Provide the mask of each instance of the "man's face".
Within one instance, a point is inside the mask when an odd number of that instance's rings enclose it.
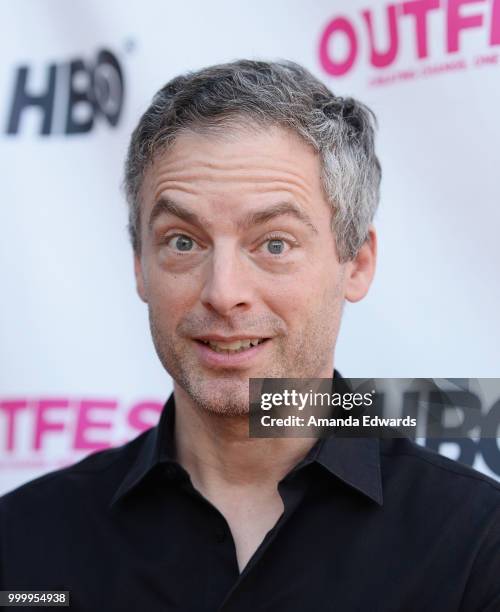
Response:
[[[139,294],[148,305],[152,335],[160,360],[177,385],[201,407],[218,414],[239,415],[248,413],[248,381],[250,377],[316,378],[332,376],[333,353],[346,291],[346,264],[339,263],[331,226],[331,209],[324,197],[320,181],[320,162],[317,154],[295,135],[279,128],[258,131],[234,130],[224,136],[189,133],[182,134],[168,152],[159,156],[146,173],[141,192],[141,254],[134,260]]]

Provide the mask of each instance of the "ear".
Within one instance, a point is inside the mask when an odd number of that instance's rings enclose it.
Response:
[[[145,288],[144,276],[141,263],[140,255],[134,252],[134,270],[136,282],[136,286],[137,292],[139,296],[143,302],[147,303],[147,300]]]
[[[356,302],[362,299],[367,293],[372,282],[375,273],[377,249],[377,239],[375,229],[372,224],[369,228],[367,239],[358,252],[355,258],[346,264],[345,288],[345,298],[351,302]]]

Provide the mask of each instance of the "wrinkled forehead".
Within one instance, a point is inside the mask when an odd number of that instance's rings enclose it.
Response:
[[[219,128],[214,131],[193,129],[183,130],[169,147],[157,153],[152,164],[147,168],[141,191],[141,199],[144,213],[166,192],[174,190],[200,195],[211,195],[222,198],[226,192],[233,198],[238,190],[242,194],[256,194],[277,191],[291,191],[298,200],[305,204],[321,191],[321,173],[319,156],[312,147],[292,131],[276,126],[263,127],[252,125],[234,125],[224,131]]]

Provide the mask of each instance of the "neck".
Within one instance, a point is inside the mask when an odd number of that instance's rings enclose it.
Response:
[[[250,438],[248,415],[228,417],[201,409],[182,388],[174,383],[174,391],[176,407],[175,442],[177,460],[190,474],[193,485],[209,497],[222,487],[269,488],[275,490],[278,482],[302,459],[316,442],[316,438]],[[324,378],[331,377],[331,370]]]

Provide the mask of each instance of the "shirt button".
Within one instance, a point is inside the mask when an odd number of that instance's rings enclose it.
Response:
[[[226,538],[226,529],[222,526],[220,526],[215,529],[216,540],[218,543],[222,543]]]

